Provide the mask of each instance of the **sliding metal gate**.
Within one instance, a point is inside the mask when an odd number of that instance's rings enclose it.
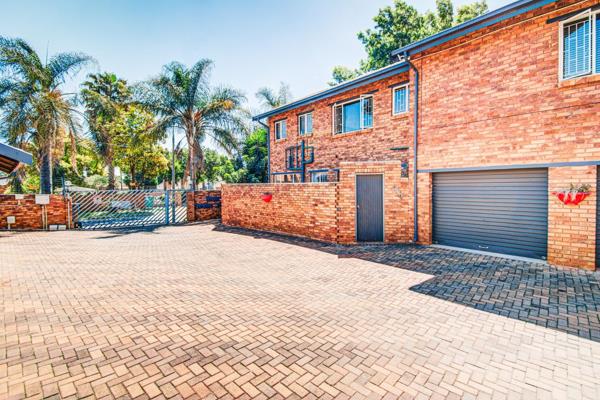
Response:
[[[90,192],[69,192],[72,203],[73,220],[76,228],[89,230],[101,229],[126,228],[148,226],[176,224],[187,222],[187,204],[186,191],[180,190],[105,190]]]

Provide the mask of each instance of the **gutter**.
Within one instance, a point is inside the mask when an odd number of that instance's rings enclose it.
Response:
[[[411,61],[408,52],[406,52],[403,57],[415,75],[415,81],[414,85],[415,89],[414,102],[414,110],[413,117],[414,115],[413,128],[413,209],[414,227],[413,242],[417,243],[419,239],[418,230],[418,132],[419,110],[419,77],[420,79],[419,71]]]
[[[270,168],[270,126],[264,123],[259,119],[255,120],[266,129],[266,133],[267,153],[267,172],[266,183],[270,183],[270,175],[271,177]]]

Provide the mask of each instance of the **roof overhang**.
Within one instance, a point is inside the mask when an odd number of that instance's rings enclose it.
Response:
[[[428,37],[398,49],[392,52],[392,56],[408,54],[408,55],[418,53],[461,37],[476,31],[533,10],[556,2],[558,0],[520,0],[484,14],[471,20]]]
[[[253,117],[253,121],[257,121],[275,115],[327,98],[331,97],[336,95],[379,80],[408,71],[409,67],[407,62],[398,62],[385,67],[368,73],[351,80],[344,82],[329,89],[308,96],[298,100]]]
[[[1,143],[0,144],[0,171],[10,174],[12,172],[18,167],[20,163],[30,165],[33,160],[31,154],[17,148]]]

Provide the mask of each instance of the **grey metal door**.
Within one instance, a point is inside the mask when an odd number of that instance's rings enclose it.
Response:
[[[598,189],[600,189],[600,167],[598,167],[597,172],[596,200],[596,230],[596,267],[600,269],[600,200],[598,197]]]
[[[433,175],[433,241],[438,244],[540,259],[545,259],[547,254],[548,210],[548,169],[524,169],[466,172],[439,173]]]
[[[358,242],[381,242],[384,238],[384,230],[383,221],[384,217],[383,210],[383,175],[356,175],[356,237]]]

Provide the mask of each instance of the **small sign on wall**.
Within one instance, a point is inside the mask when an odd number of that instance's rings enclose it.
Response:
[[[47,194],[36,194],[35,197],[35,204],[42,205],[46,205],[50,204],[50,196]]]

